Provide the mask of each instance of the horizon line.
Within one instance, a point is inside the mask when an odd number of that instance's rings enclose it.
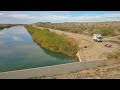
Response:
[[[42,21],[44,22],[39,22],[27,23],[0,23],[1,24],[27,24],[40,23],[98,23],[111,22],[120,22],[120,21],[89,21],[91,22],[87,21],[84,21],[80,22],[82,21],[78,22],[73,21],[75,22],[70,21],[72,22],[46,22]]]

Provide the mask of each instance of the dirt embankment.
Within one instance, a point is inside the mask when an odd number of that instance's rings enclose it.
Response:
[[[92,36],[82,34],[78,34],[69,32],[61,31],[60,30],[48,29],[52,32],[54,32],[58,34],[62,34],[66,35],[71,38],[72,38],[78,43],[79,47],[79,55],[82,61],[90,61],[97,60],[106,59],[105,55],[104,54],[104,53],[108,53],[112,52],[111,53],[115,51],[118,51],[120,48],[120,46],[117,44],[110,41],[114,41],[115,39],[116,38],[112,39],[114,38],[103,37],[103,42],[94,42]],[[111,42],[112,46],[111,48],[110,48],[103,46],[109,42]],[[42,28],[44,27],[38,27],[34,24],[32,24],[33,27]]]
[[[0,24],[0,30],[5,29],[3,28],[8,28],[16,25],[17,24]]]

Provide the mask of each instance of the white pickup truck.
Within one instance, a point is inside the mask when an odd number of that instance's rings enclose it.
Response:
[[[98,42],[102,42],[102,35],[100,34],[93,34],[93,37],[94,41]]]

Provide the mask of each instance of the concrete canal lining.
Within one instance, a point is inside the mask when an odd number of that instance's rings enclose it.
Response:
[[[95,61],[82,62],[78,62],[63,64],[50,66],[42,67],[28,69],[20,70],[5,72],[0,73],[0,79],[26,79],[32,77],[48,76],[51,76],[57,74],[62,74],[75,71],[80,70],[92,68],[94,68],[98,66],[107,65],[115,64],[116,63],[120,63],[120,60],[97,60]]]

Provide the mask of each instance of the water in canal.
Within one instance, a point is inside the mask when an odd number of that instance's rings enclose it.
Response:
[[[73,62],[75,61],[72,58],[60,53],[56,53],[48,50],[39,46],[33,41],[31,36],[24,27],[25,26],[13,26],[15,27],[7,28],[0,30],[0,72],[10,71],[17,70],[32,68],[47,66],[61,64]]]

